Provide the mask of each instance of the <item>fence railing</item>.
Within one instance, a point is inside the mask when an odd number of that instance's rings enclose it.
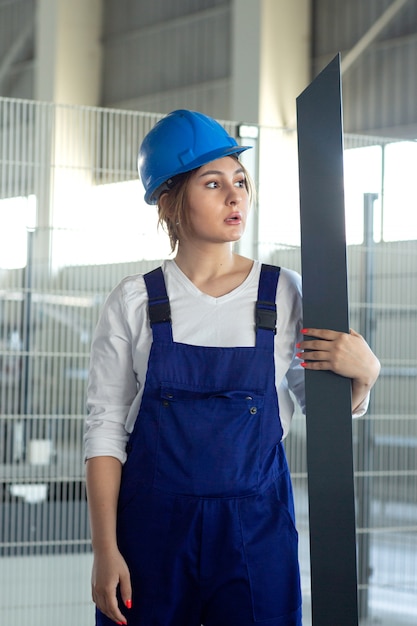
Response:
[[[33,626],[57,623],[66,626],[64,612],[84,624],[93,618],[89,590],[90,547],[85,496],[82,440],[85,415],[85,393],[91,336],[107,292],[125,275],[150,270],[169,248],[163,232],[156,235],[148,247],[149,232],[155,233],[156,217],[141,205],[135,160],[138,141],[158,116],[129,112],[58,106],[0,99],[0,492],[0,620]],[[369,340],[382,363],[381,376],[373,392],[369,413],[354,422],[355,468],[361,617],[365,619],[381,619],[393,626],[417,622],[417,362],[417,240],[348,246],[351,326],[358,330],[371,329]],[[293,477],[298,522],[306,626],[309,622],[308,509],[305,452],[305,419],[297,410],[286,446]],[[260,237],[250,243],[262,260],[300,271],[299,247]],[[254,162],[253,178],[264,186],[262,147],[256,145],[261,160]],[[265,186],[259,193],[258,217],[265,221],[272,209],[263,202]],[[290,199],[274,196],[274,203],[286,202],[286,211],[296,210],[296,193]],[[273,130],[284,153],[288,139],[282,131]],[[364,267],[372,254],[372,274],[367,276]],[[132,192],[111,185],[123,183],[134,186]],[[45,597],[42,580],[55,589]],[[372,290],[364,289],[364,280],[372,280]],[[231,133],[238,128],[231,122],[228,128]],[[19,594],[10,592],[15,581]]]

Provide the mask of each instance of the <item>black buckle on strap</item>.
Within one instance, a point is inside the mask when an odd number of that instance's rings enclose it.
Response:
[[[167,322],[171,320],[171,316],[169,300],[162,300],[158,299],[150,300],[148,310],[149,308],[149,317],[151,326],[157,323]]]
[[[271,330],[276,334],[276,328],[277,318],[276,307],[274,303],[258,301],[256,311],[256,329],[260,329]],[[269,308],[264,308],[267,306]]]

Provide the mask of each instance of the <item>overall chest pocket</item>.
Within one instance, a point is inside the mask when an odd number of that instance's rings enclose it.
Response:
[[[159,489],[173,493],[199,496],[220,497],[247,495],[256,491],[259,479],[260,459],[260,438],[263,407],[263,395],[252,391],[240,390],[223,390],[213,391],[189,389],[163,385],[161,389],[158,438],[154,479],[154,486]]]

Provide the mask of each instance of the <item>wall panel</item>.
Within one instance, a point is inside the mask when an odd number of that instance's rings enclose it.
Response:
[[[187,3],[167,3],[163,12],[161,5],[149,6],[145,3],[132,16],[132,23],[119,26],[120,31],[116,36],[109,23],[109,33],[104,32],[104,66],[102,99],[105,106],[120,105],[136,108],[140,105],[147,110],[167,111],[174,108],[174,101],[181,97],[186,107],[186,96],[202,90],[213,93],[212,86],[229,80],[230,70],[230,10],[229,3],[204,2],[191,5]],[[209,105],[198,98],[201,109],[213,112]],[[216,114],[227,118],[227,107],[220,112],[218,103]]]
[[[414,104],[417,98],[416,75],[415,68],[417,60],[417,3],[413,0],[409,0],[397,13],[351,67],[343,76],[344,116],[345,132],[380,134],[387,136],[411,138],[417,137],[417,114]],[[370,0],[366,2],[359,0],[314,0],[312,68],[313,74],[317,74],[338,51],[342,51],[342,65],[344,55],[351,50],[392,3],[392,0]]]
[[[19,98],[33,98],[35,62],[34,61],[34,32],[36,5],[36,0],[0,0],[0,95]]]

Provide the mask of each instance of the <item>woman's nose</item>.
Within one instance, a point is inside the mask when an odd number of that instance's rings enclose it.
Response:
[[[229,187],[227,196],[229,204],[236,204],[240,202],[242,197],[242,189],[234,184],[231,184]]]

